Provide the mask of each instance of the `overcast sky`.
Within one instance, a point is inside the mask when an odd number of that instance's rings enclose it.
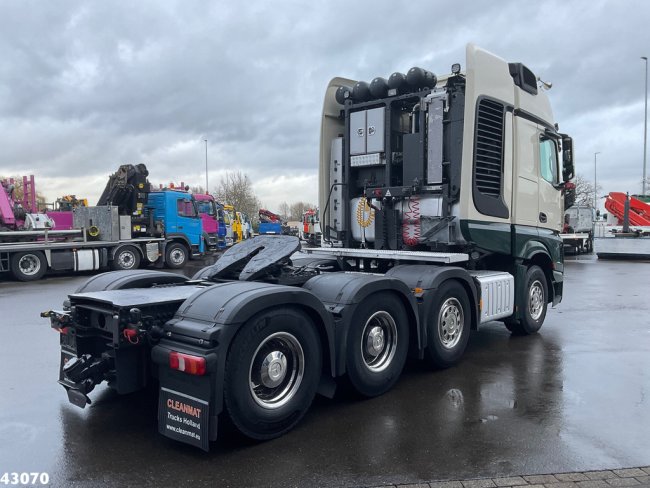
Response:
[[[261,201],[274,211],[280,201],[317,201],[317,171],[320,118],[324,88],[334,75],[366,80],[419,66],[444,74],[454,62],[464,63],[464,45],[471,41],[510,61],[521,61],[553,86],[549,94],[560,129],[574,136],[578,172],[593,182],[594,152],[598,151],[598,180],[604,191],[639,192],[642,173],[645,65],[640,56],[650,56],[650,2],[644,1],[394,1],[254,1],[238,2],[174,1],[98,2],[1,0],[0,9],[0,174],[36,174],[37,187],[50,201],[69,192],[89,198],[94,205],[110,174],[121,164],[146,162],[153,183],[183,180],[192,185],[205,184],[205,142],[207,138],[210,187],[211,191],[225,171],[238,169],[248,174]]]

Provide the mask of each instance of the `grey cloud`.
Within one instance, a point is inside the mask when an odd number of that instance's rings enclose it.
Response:
[[[638,56],[649,55],[650,37],[646,27],[650,6],[644,2],[586,1],[562,2],[444,2],[440,1],[290,2],[200,2],[196,1],[68,2],[7,1],[0,4],[0,144],[0,168],[30,170],[46,176],[109,174],[122,162],[146,161],[159,182],[174,177],[179,167],[200,168],[203,158],[203,139],[209,139],[211,169],[236,168],[248,172],[254,180],[295,173],[316,173],[322,94],[329,79],[338,75],[367,80],[419,64],[436,72],[446,72],[453,62],[464,62],[464,43],[472,41],[511,61],[522,61],[555,87],[549,92],[560,127],[575,134],[579,170],[587,173],[594,150],[602,150],[602,176],[615,191],[640,179],[643,66]],[[612,138],[607,134],[630,134],[630,139]],[[201,169],[194,173],[201,183]]]

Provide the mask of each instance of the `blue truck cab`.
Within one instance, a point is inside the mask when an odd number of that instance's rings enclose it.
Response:
[[[192,195],[184,191],[164,190],[149,192],[147,200],[147,206],[153,214],[154,221],[162,223],[164,236],[166,240],[164,254],[167,265],[171,267],[181,267],[189,257],[201,255],[205,252],[201,220],[196,203]]]

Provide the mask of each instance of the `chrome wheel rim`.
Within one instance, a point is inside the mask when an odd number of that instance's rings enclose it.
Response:
[[[121,269],[130,269],[134,267],[135,261],[135,257],[133,253],[129,251],[125,251],[120,253],[118,257],[118,262]]]
[[[170,256],[170,261],[174,264],[176,265],[181,264],[185,261],[185,254],[183,250],[178,248],[176,248],[171,251]]]
[[[18,263],[18,266],[23,275],[32,276],[39,272],[41,267],[41,262],[35,255],[29,254],[21,257]]]
[[[380,372],[386,369],[391,363],[395,355],[398,340],[396,323],[393,317],[387,311],[378,311],[371,315],[366,322],[362,331],[360,348],[365,367],[373,372]]]
[[[249,369],[249,386],[252,397],[257,404],[266,409],[277,409],[288,403],[297,393],[304,377],[305,357],[301,344],[292,334],[285,332],[278,332],[267,337],[258,347],[253,355]]]
[[[444,301],[440,310],[438,317],[438,331],[442,347],[448,349],[452,349],[458,344],[462,335],[464,327],[464,314],[462,306],[457,298],[451,297]]]
[[[535,280],[531,286],[529,292],[529,311],[530,315],[533,320],[538,320],[541,316],[543,311],[544,303],[544,291],[541,283],[539,280]]]

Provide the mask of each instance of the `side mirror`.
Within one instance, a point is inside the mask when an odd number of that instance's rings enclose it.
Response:
[[[566,182],[564,185],[564,208],[566,209],[571,207],[574,205],[576,198],[576,187],[574,183],[570,182]]]
[[[562,144],[563,166],[563,181],[567,182],[574,178],[575,174],[574,162],[573,155],[573,145],[572,138],[568,136],[563,134],[562,137]]]

